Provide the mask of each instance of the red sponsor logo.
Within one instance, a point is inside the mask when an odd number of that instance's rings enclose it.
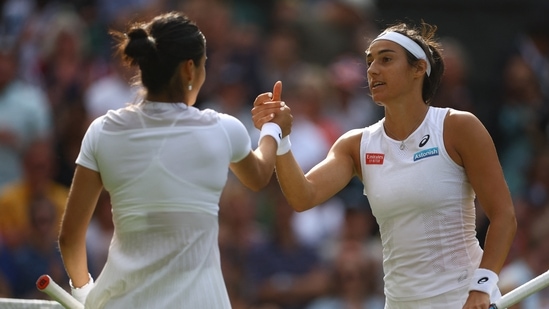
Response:
[[[368,164],[379,164],[379,165],[383,164],[384,158],[384,154],[380,153],[366,153],[365,156],[365,163]]]

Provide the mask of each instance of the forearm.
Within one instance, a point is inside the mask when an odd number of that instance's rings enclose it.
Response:
[[[258,182],[262,183],[263,188],[270,180],[273,174],[275,166],[276,158],[276,153],[277,143],[271,137],[267,137],[260,140],[258,147],[254,150],[254,154],[257,158],[257,162],[256,173],[258,178]]]
[[[68,240],[60,237],[59,245],[64,265],[68,275],[72,282],[73,286],[78,287],[85,285],[89,280],[87,261],[87,257],[85,239],[80,241]]]
[[[281,188],[289,204],[297,211],[304,211],[315,206],[313,199],[313,194],[310,182],[306,178],[301,168],[295,159],[291,151],[287,152],[287,153],[276,158],[276,165],[275,169],[277,178]]]
[[[486,234],[483,257],[480,266],[482,268],[490,269],[496,273],[499,273],[503,266],[512,244],[515,234],[517,226],[515,216],[511,213],[503,215],[499,215],[498,218],[491,221]]]
[[[240,161],[235,163],[231,163],[230,168],[243,185],[252,190],[257,191],[265,187],[271,181],[274,170],[276,155],[277,143],[272,137],[265,137],[260,140],[258,147],[247,156],[247,157]]]

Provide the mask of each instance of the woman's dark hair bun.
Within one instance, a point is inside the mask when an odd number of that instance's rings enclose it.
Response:
[[[131,29],[126,35],[128,39],[126,47],[124,48],[124,52],[127,57],[131,59],[132,64],[142,64],[150,61],[156,58],[156,46],[154,41],[144,29],[139,27]]]

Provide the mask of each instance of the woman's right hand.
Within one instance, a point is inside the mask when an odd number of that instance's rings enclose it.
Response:
[[[279,125],[282,131],[282,136],[284,137],[290,134],[293,118],[291,110],[281,99],[282,85],[282,81],[277,81],[274,86],[272,93],[263,93],[258,96],[254,102],[254,106],[252,109],[252,119],[256,128],[260,130],[265,122],[273,122]]]

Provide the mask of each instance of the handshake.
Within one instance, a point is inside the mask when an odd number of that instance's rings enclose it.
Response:
[[[278,156],[285,154],[291,149],[291,143],[289,137],[293,118],[289,107],[281,100],[282,84],[279,80],[274,85],[272,93],[264,93],[259,95],[254,102],[254,106],[252,110],[252,118],[255,127],[261,131],[260,133],[259,142],[264,137],[268,135],[273,137],[277,143],[278,147],[277,152]]]

